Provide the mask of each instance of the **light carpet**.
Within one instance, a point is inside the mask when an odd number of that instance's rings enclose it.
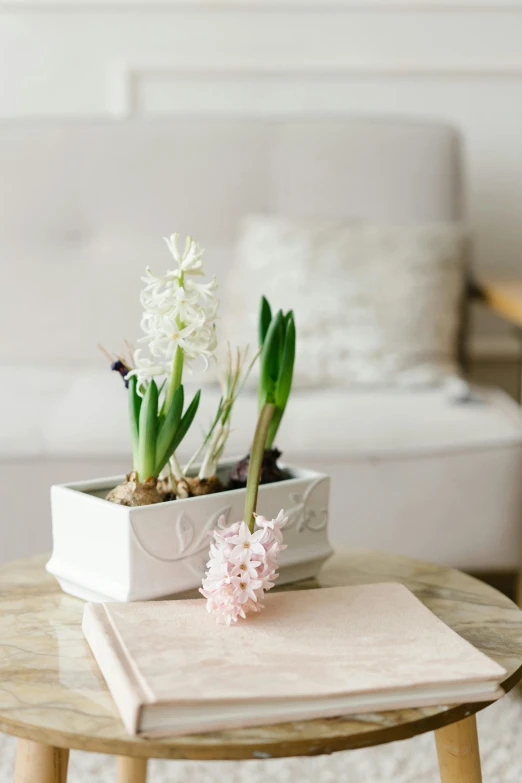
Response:
[[[298,780],[302,783],[401,783],[435,783],[440,780],[432,734],[427,734],[412,739],[378,747],[309,758],[297,758],[267,761],[217,762],[153,761],[149,762],[149,783],[244,783],[293,783]],[[522,688],[516,690],[478,715],[484,783],[520,783],[522,779]],[[114,759],[98,755],[72,751],[70,760],[68,783],[115,783],[116,777]],[[13,779],[15,742],[12,738],[0,736],[0,783],[10,783]]]

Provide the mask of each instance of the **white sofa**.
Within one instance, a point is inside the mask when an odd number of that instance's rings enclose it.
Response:
[[[130,463],[124,389],[95,348],[98,341],[115,350],[138,334],[140,276],[146,263],[161,270],[167,261],[160,237],[174,229],[194,234],[207,249],[207,268],[217,274],[224,286],[240,220],[246,213],[268,211],[293,216],[361,218],[385,222],[453,221],[461,217],[460,139],[454,130],[444,125],[394,120],[271,121],[239,120],[185,120],[151,123],[65,122],[4,122],[0,127],[0,249],[2,268],[0,374],[2,493],[0,528],[0,561],[50,548],[49,484],[122,472]],[[353,392],[342,388],[295,391],[278,440],[287,460],[327,470],[332,476],[331,529],[332,541],[392,550],[470,569],[518,569],[521,561],[522,514],[522,416],[517,405],[497,390],[475,390],[473,402],[452,402],[445,390]],[[256,400],[247,394],[239,404],[228,452],[241,454],[252,428]],[[205,422],[217,400],[216,388],[204,388],[200,421]]]

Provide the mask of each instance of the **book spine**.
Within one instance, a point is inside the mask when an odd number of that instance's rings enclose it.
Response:
[[[144,700],[143,695],[140,688],[128,666],[127,661],[120,644],[108,620],[103,605],[88,603],[85,607],[83,616],[82,629],[86,639],[90,647],[116,705],[126,729],[130,734],[135,735],[139,734],[141,713]]]

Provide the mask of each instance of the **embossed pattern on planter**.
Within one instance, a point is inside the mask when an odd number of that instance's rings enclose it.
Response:
[[[179,512],[172,532],[170,523],[168,533],[167,544],[172,544],[173,551],[165,552],[165,541],[162,536],[160,540],[163,552],[153,550],[154,538],[150,538],[147,542],[143,541],[136,529],[136,523],[131,521],[132,533],[142,551],[159,561],[172,563],[187,559],[202,552],[208,553],[210,539],[209,534],[217,525],[219,518],[223,515],[228,522],[232,506],[228,505],[219,509],[211,515],[203,526],[199,526],[186,511]],[[175,508],[171,516],[175,517]]]
[[[314,505],[313,500],[314,490],[326,483],[326,479],[321,478],[316,481],[307,488],[304,493],[289,493],[289,504],[285,510],[288,518],[288,521],[285,527],[285,532],[294,527],[298,533],[308,530],[317,532],[325,529],[328,523],[328,505],[321,503]]]

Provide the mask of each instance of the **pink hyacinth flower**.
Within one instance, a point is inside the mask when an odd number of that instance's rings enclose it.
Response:
[[[277,578],[278,554],[284,549],[282,529],[287,521],[282,510],[275,519],[269,520],[261,516],[256,516],[256,530],[252,533],[244,522],[237,522],[227,527],[225,518],[221,517],[213,534],[207,570],[200,591],[207,600],[207,611],[215,615],[217,622],[230,625],[240,619],[246,618],[247,614],[260,611],[263,607],[261,601],[265,592],[271,588]]]

